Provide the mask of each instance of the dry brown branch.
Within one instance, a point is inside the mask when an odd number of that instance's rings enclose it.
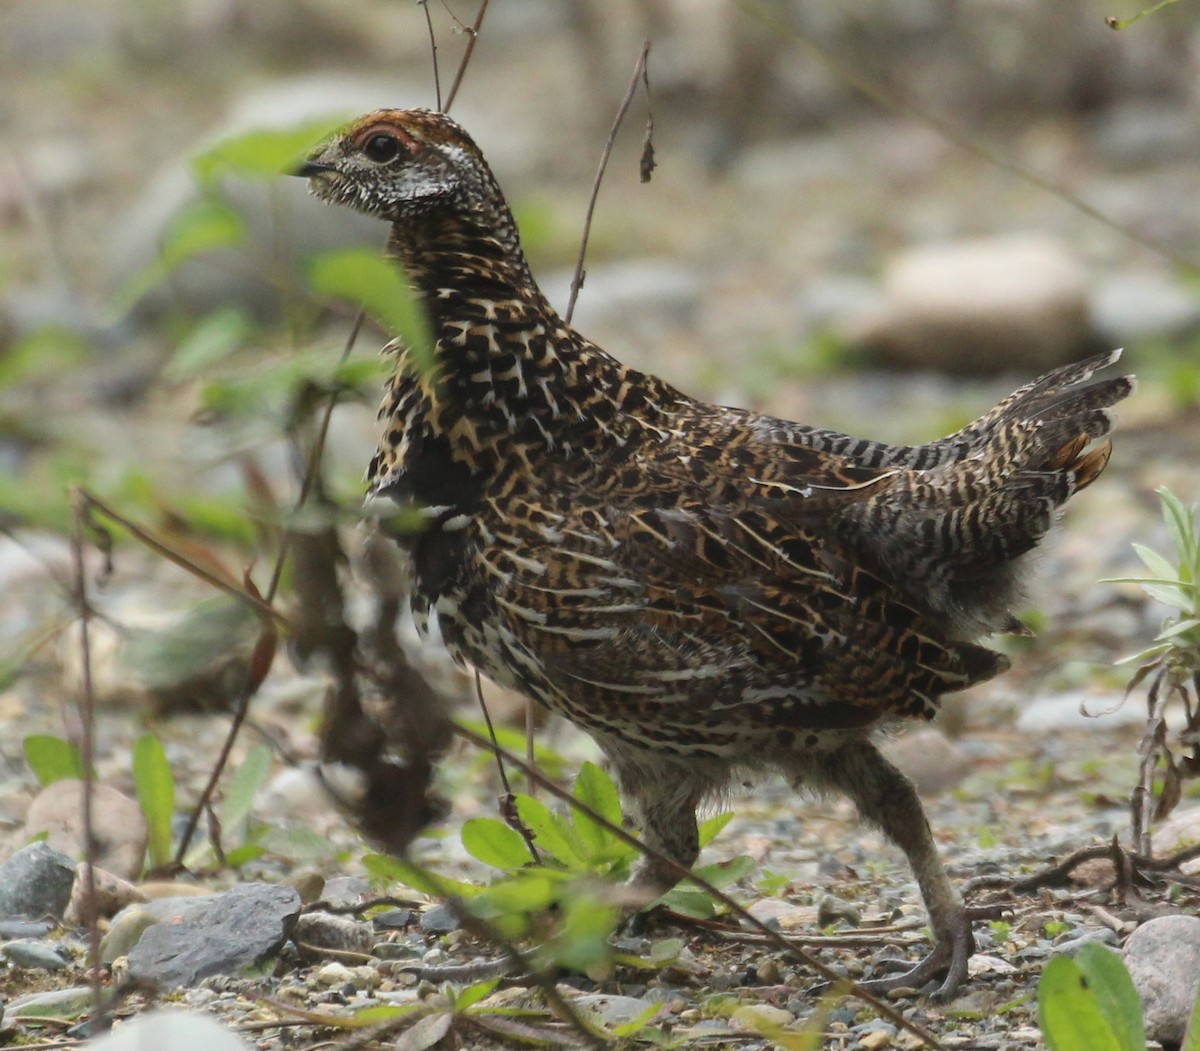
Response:
[[[585,260],[595,208],[600,188],[618,132],[635,94],[639,80],[643,81],[649,101],[649,84],[646,69],[651,42],[647,39],[643,44],[627,90],[609,133],[594,180],[586,212],[578,258],[571,282],[569,299],[563,319],[569,324],[572,318],[578,295],[585,278]],[[641,163],[642,180],[647,181],[654,165],[651,141],[652,120],[648,118],[646,134]]]
[[[92,994],[93,1024],[102,1024],[105,1008],[101,979],[100,936],[96,904],[95,859],[97,851],[93,820],[95,748],[95,700],[91,664],[91,650],[89,625],[91,614],[87,591],[87,579],[84,554],[88,505],[81,490],[76,488],[71,491],[72,523],[71,548],[73,563],[76,607],[79,621],[82,689],[79,712],[81,727],[81,749],[84,785],[82,812],[86,898],[85,914],[88,927],[88,968]]]
[[[438,54],[438,47],[432,20],[428,6],[428,0],[417,0],[422,9],[425,17],[429,37],[431,56],[432,71],[434,80],[436,109],[442,110],[442,103]]]
[[[472,57],[489,4],[489,0],[481,0],[473,25],[467,30],[468,38],[466,48],[445,103],[444,112],[448,112],[452,106]]]

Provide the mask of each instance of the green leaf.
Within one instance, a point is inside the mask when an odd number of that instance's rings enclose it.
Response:
[[[710,895],[693,884],[682,883],[663,895],[656,903],[682,915],[697,919],[711,919],[715,914],[714,902]]]
[[[144,734],[135,743],[133,750],[133,774],[138,800],[147,823],[149,855],[152,867],[162,867],[170,861],[175,789],[172,773],[161,742],[152,734]]]
[[[729,823],[735,815],[731,812],[726,812],[714,816],[701,823],[699,827],[699,844],[701,848],[707,846]]]
[[[500,821],[492,818],[478,818],[465,821],[461,833],[461,838],[464,848],[479,861],[505,871],[518,870],[532,862],[528,847],[520,834]]]
[[[1123,1051],[1144,1051],[1146,1043],[1142,1018],[1142,1007],[1140,997],[1124,964],[1116,953],[1100,944],[1090,943],[1081,947],[1075,958],[1076,963],[1096,1001],[1100,1011],[1107,1021]]]
[[[584,763],[576,779],[573,789],[573,797],[587,806],[613,825],[621,827],[622,815],[619,793],[612,779],[597,765],[589,761]],[[582,811],[573,810],[575,830],[585,846],[593,855],[600,854],[619,842],[609,830]]]
[[[695,875],[718,888],[722,888],[743,878],[755,869],[755,861],[747,855],[739,855],[730,859],[699,867],[694,870]]]
[[[1190,567],[1195,564],[1197,543],[1196,525],[1193,511],[1186,508],[1175,494],[1165,486],[1156,490],[1160,498],[1164,520],[1169,530],[1184,567]]]
[[[1135,542],[1131,545],[1137,555],[1150,571],[1159,579],[1169,581],[1175,581],[1179,574],[1179,568],[1158,552],[1144,545]]]
[[[322,253],[309,261],[308,278],[311,289],[321,297],[347,300],[362,308],[404,343],[414,365],[423,373],[431,373],[435,364],[433,338],[425,311],[395,261],[386,259],[368,249],[345,249]]]
[[[234,773],[225,789],[223,802],[218,813],[223,831],[227,833],[242,823],[250,814],[255,798],[268,777],[272,758],[271,748],[261,742],[252,748],[241,765]]]
[[[23,749],[27,763],[40,784],[44,786],[63,779],[83,779],[85,775],[82,757],[74,745],[64,739],[48,735],[30,735],[23,740]]]
[[[244,312],[234,307],[211,312],[198,322],[179,345],[163,373],[165,379],[175,382],[191,379],[212,365],[245,346],[254,331],[254,326]]]
[[[497,977],[472,984],[459,992],[453,1002],[453,1009],[455,1013],[463,1012],[488,996],[494,991],[501,980]]]
[[[569,868],[576,869],[584,868],[584,849],[571,828],[540,801],[527,795],[517,794],[515,798],[518,815],[534,835],[535,843],[539,850],[543,850],[560,863]]]
[[[267,853],[267,849],[263,846],[256,844],[243,844],[227,852],[225,856],[225,862],[231,869],[237,869],[248,863],[259,859]]]
[[[1056,956],[1047,963],[1038,986],[1039,1023],[1049,1051],[1132,1051],[1122,1046],[1096,1001],[1096,994],[1089,986],[1075,960],[1067,956]],[[1143,1042],[1137,1051],[1145,1051]]]
[[[302,123],[287,129],[255,129],[228,138],[192,159],[193,172],[201,182],[207,183],[222,175],[232,175],[254,179],[274,178],[292,172],[318,143],[336,131],[349,117],[345,114]]]

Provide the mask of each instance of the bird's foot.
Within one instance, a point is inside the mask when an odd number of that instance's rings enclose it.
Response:
[[[939,932],[938,939],[932,951],[911,969],[885,978],[873,979],[856,983],[859,988],[873,995],[883,997],[899,989],[920,989],[935,978],[942,977],[942,982],[930,996],[931,1001],[944,1003],[952,999],[967,978],[969,960],[976,950],[972,927],[973,921],[997,918],[1003,912],[999,906],[963,907],[951,917],[944,930]]]

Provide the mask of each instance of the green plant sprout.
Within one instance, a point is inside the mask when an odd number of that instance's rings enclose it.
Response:
[[[1140,777],[1131,799],[1133,848],[1145,856],[1151,855],[1150,823],[1168,815],[1182,797],[1183,781],[1200,776],[1200,527],[1195,506],[1188,508],[1166,487],[1157,490],[1174,551],[1171,558],[1136,542],[1132,548],[1149,572],[1147,576],[1115,578],[1105,582],[1137,584],[1147,595],[1173,610],[1164,620],[1162,627],[1150,646],[1117,664],[1139,664],[1127,688],[1127,695],[1145,682],[1148,715],[1146,729],[1139,747]],[[1174,698],[1182,704],[1186,723],[1173,742],[1169,742],[1165,711]],[[1161,784],[1156,793],[1156,778],[1161,776]],[[1175,755],[1190,748],[1191,754]]]

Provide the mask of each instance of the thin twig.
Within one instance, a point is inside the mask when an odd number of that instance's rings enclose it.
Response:
[[[569,298],[564,317],[565,322],[570,323],[579,293],[585,278],[585,260],[595,208],[600,188],[617,134],[636,92],[639,81],[646,77],[646,65],[651,44],[647,39],[643,45],[627,90],[609,133],[594,180],[587,208],[577,263],[571,281]],[[648,79],[646,85],[648,93]]]
[[[465,51],[448,94],[443,112],[448,113],[454,102],[466,71],[471,60],[475,46],[478,40],[481,27],[489,5],[489,0],[481,0],[474,23],[468,31],[468,39]]]
[[[534,864],[540,863],[541,859],[530,830],[520,818],[515,809],[515,797],[508,779],[501,753],[498,747],[493,751],[504,794],[501,810],[505,815],[508,824],[522,836]],[[477,697],[492,745],[498,745],[492,720],[483,695],[480,672],[476,668],[474,677]]]
[[[437,43],[431,15],[428,6],[428,0],[417,0],[425,15],[430,43],[431,59],[435,90],[436,109],[441,111],[442,105]]]
[[[245,684],[239,693],[238,702],[219,755],[206,784],[190,815],[175,855],[174,866],[181,867],[202,815],[208,807],[237,739],[249,713],[250,704],[261,680],[256,681],[256,670],[252,664],[247,669]],[[338,400],[336,389],[328,396],[317,435],[312,446],[293,512],[298,512],[305,506],[315,485],[332,415]],[[261,604],[272,612],[263,614],[264,627],[275,624],[273,602],[279,587],[291,544],[289,531],[282,533],[269,584]],[[339,365],[349,357],[365,319],[365,310],[360,310],[342,349]]]
[[[83,779],[82,819],[84,838],[85,908],[89,937],[88,963],[93,1005],[93,1025],[101,1024],[105,1010],[100,970],[100,937],[96,899],[95,862],[97,847],[93,822],[95,743],[95,699],[92,672],[89,622],[91,614],[87,594],[87,584],[84,554],[87,502],[81,490],[74,487],[71,492],[72,522],[71,548],[74,567],[74,581],[76,604],[79,619],[82,690],[80,708]]]

